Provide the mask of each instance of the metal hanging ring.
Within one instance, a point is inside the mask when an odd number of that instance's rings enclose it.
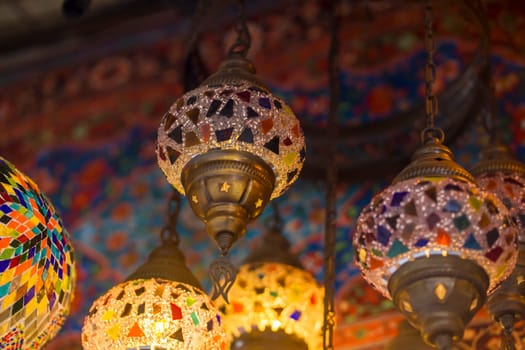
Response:
[[[251,46],[251,36],[246,21],[244,7],[244,0],[239,0],[239,11],[238,22],[236,26],[236,30],[237,36],[236,40],[229,50],[227,55],[241,55],[245,58]]]
[[[420,137],[422,142],[425,143],[429,141],[436,141],[439,143],[443,143],[445,139],[445,135],[443,130],[441,128],[435,127],[427,127],[421,131]]]

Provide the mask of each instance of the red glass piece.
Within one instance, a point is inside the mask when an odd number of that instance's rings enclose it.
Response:
[[[182,318],[182,313],[181,308],[180,308],[176,305],[172,303],[170,303],[171,308],[172,318],[174,320],[178,320]]]
[[[261,123],[261,130],[263,134],[267,134],[273,127],[274,123],[272,118],[267,118],[269,119],[262,120]]]
[[[251,95],[249,91],[243,91],[236,94],[242,101],[249,103],[250,101]]]

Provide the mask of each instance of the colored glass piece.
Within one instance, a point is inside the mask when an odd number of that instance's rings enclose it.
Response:
[[[135,322],[129,331],[127,335],[129,337],[144,337],[145,335],[141,328],[140,327],[137,322]]]
[[[262,98],[259,98],[258,102],[260,106],[266,109],[271,109],[271,106],[270,99],[265,97],[260,97]]]
[[[259,117],[260,115],[259,113],[250,107],[247,107],[247,118],[252,118]]]
[[[401,254],[408,252],[408,248],[401,242],[397,239],[395,239],[387,253],[388,258],[392,258]]]
[[[185,136],[185,147],[192,147],[200,144],[200,140],[194,132],[187,132]]]
[[[410,200],[404,207],[404,213],[411,216],[418,216],[414,200]]]
[[[419,248],[424,247],[429,243],[429,240],[425,238],[420,238],[420,240],[419,238],[415,244],[415,246]]]
[[[249,103],[251,98],[251,95],[249,91],[242,91],[235,94],[243,101],[247,103]]]
[[[448,212],[456,213],[460,211],[462,207],[460,203],[454,199],[450,199],[446,204],[443,209],[443,211]]]
[[[408,194],[407,190],[402,192],[397,192],[393,194],[391,203],[390,204],[391,206],[396,207],[400,206],[400,205],[403,200]]]
[[[206,117],[210,117],[216,114],[219,108],[222,104],[223,103],[219,100],[213,100],[210,105],[206,114]]]
[[[199,108],[194,108],[186,112],[186,115],[188,118],[190,120],[196,125],[199,119],[200,112]]]
[[[482,248],[477,241],[473,234],[471,232],[468,237],[463,246],[465,248],[475,250],[482,250]]]
[[[450,245],[451,241],[450,235],[446,231],[439,228],[438,227],[437,232],[436,243],[443,246],[447,246],[448,247]]]
[[[499,237],[499,232],[497,228],[493,228],[493,229],[489,231],[486,235],[486,237],[487,243],[489,247],[492,247]]]
[[[267,134],[273,127],[274,123],[272,118],[267,118],[269,119],[262,120],[261,123],[261,130],[263,134]]]
[[[439,215],[433,212],[427,216],[426,221],[427,224],[429,229],[432,230],[434,229],[436,225],[440,222],[441,219]]]
[[[168,134],[169,137],[179,144],[182,144],[182,125],[180,125],[178,126],[170,132]]]
[[[453,222],[455,226],[458,230],[464,230],[470,227],[470,222],[467,216],[466,215],[462,215],[453,219]]]
[[[279,136],[276,136],[271,139],[271,140],[264,144],[264,147],[276,154],[279,154]]]
[[[229,140],[231,138],[233,130],[235,130],[232,128],[228,128],[224,129],[215,131],[217,141],[220,142]]]
[[[381,243],[383,246],[387,246],[390,240],[390,238],[392,235],[390,231],[386,228],[385,227],[380,225],[380,226],[377,227],[377,241]]]
[[[227,101],[227,102],[224,106],[220,111],[219,114],[228,118],[230,118],[233,116],[233,112],[234,104],[235,103],[233,99],[231,99]]]

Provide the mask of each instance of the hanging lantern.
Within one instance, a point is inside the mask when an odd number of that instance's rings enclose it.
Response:
[[[262,243],[249,256],[239,270],[238,276],[229,293],[230,304],[218,299],[231,349],[242,350],[267,349],[307,350],[318,350],[323,346],[321,333],[323,309],[323,291],[313,276],[302,267],[296,256],[291,253],[289,243],[282,234],[279,224],[274,223],[271,228],[262,238]]]
[[[432,91],[435,68],[432,58],[434,45],[432,34],[431,6],[428,0],[425,8],[426,37],[425,46],[427,50],[426,78],[427,94],[426,99],[427,127],[422,134],[423,146],[416,151],[410,164],[398,174],[391,185],[374,197],[358,218],[357,231],[354,236],[355,257],[365,279],[388,298],[392,299],[397,308],[404,313],[410,323],[421,331],[424,341],[440,349],[447,349],[462,338],[465,326],[484,303],[487,296],[511,273],[517,258],[517,231],[507,208],[495,195],[479,188],[470,174],[453,160],[452,152],[442,144],[444,140],[443,130],[434,127],[434,114],[437,110],[437,100]]]
[[[0,158],[0,343],[0,348],[13,350],[26,349],[40,349],[58,332],[69,312],[76,280],[74,255],[69,236],[55,210],[33,181],[4,159]]]
[[[151,253],[147,262],[141,266],[124,282],[114,287],[94,302],[84,322],[82,333],[82,345],[85,350],[140,350],[144,349],[169,350],[225,350],[225,333],[221,326],[221,319],[216,308],[186,265],[184,257],[178,246],[178,235],[174,232],[174,222],[170,228],[171,236],[163,239],[162,244]]]
[[[207,232],[216,242],[224,257],[235,241],[245,234],[247,223],[258,217],[270,199],[280,196],[299,176],[305,157],[305,147],[303,134],[299,122],[289,107],[279,98],[273,95],[255,74],[254,65],[245,57],[249,46],[249,33],[245,23],[241,20],[238,41],[230,51],[228,58],[221,64],[217,72],[204,81],[199,88],[188,92],[176,101],[162,120],[158,133],[157,151],[158,163],[170,183],[181,193],[187,196],[194,212],[205,222]],[[219,287],[217,283],[223,276],[213,278],[222,295],[228,286]],[[226,278],[226,284],[234,281],[230,278]]]
[[[519,320],[525,318],[525,187],[525,165],[517,160],[508,148],[499,144],[493,144],[480,153],[480,160],[472,170],[480,187],[497,195],[509,210],[518,228],[519,254],[517,264],[511,275],[502,284],[489,299],[487,303],[488,308],[494,319],[502,325],[504,330],[504,341],[514,341],[511,334],[514,323]]]

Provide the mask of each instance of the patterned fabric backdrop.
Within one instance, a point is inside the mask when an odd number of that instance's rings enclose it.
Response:
[[[186,21],[164,25],[169,35],[134,41],[133,33],[109,46],[90,48],[89,55],[71,54],[12,72],[1,72],[0,81],[0,119],[1,125],[0,154],[30,176],[55,205],[72,237],[78,261],[78,284],[72,313],[60,334],[46,349],[80,349],[80,332],[83,318],[93,300],[124,278],[138,266],[157,243],[170,188],[157,166],[154,152],[157,128],[163,115],[182,92],[181,77]],[[395,10],[384,17],[380,28],[354,19],[348,11],[344,13],[348,20],[343,20],[341,58],[341,122],[350,125],[372,122],[409,109],[421,102],[424,91],[421,79],[424,61],[418,22],[407,27],[407,18],[420,18],[420,10]],[[260,74],[277,94],[286,100],[301,120],[324,126],[328,107],[327,77],[328,17],[321,1],[308,0],[286,8],[277,7],[263,12],[251,8],[250,25],[254,41],[251,53]],[[353,262],[351,238],[358,212],[387,182],[365,182],[347,186],[342,178],[337,197],[337,323],[336,345],[338,349],[378,349],[395,334],[399,317],[390,302],[385,300],[361,279]],[[525,156],[525,38],[516,34],[525,32],[525,12],[510,1],[491,6],[492,33],[495,44],[492,56],[500,109],[509,127],[507,138],[520,157]],[[285,232],[306,268],[321,281],[324,220],[324,187],[322,182],[300,180],[278,201],[285,221]],[[472,55],[472,34],[461,22],[452,18],[439,22],[437,89],[456,79]],[[184,202],[179,229],[188,264],[205,286],[209,286],[206,269],[217,253],[202,224]],[[224,24],[219,29],[205,32],[199,45],[207,66],[214,69],[218,64],[232,35],[230,25]],[[453,147],[460,162],[469,167],[475,160],[480,146],[487,140],[478,124],[471,124]],[[474,349],[498,349],[497,326],[487,327],[488,317],[484,310],[475,320],[465,336]],[[250,225],[247,236],[232,249],[233,260],[238,263],[257,242],[257,236],[263,231],[272,212],[268,208],[257,222]],[[365,149],[347,150],[348,154],[371,151]]]

